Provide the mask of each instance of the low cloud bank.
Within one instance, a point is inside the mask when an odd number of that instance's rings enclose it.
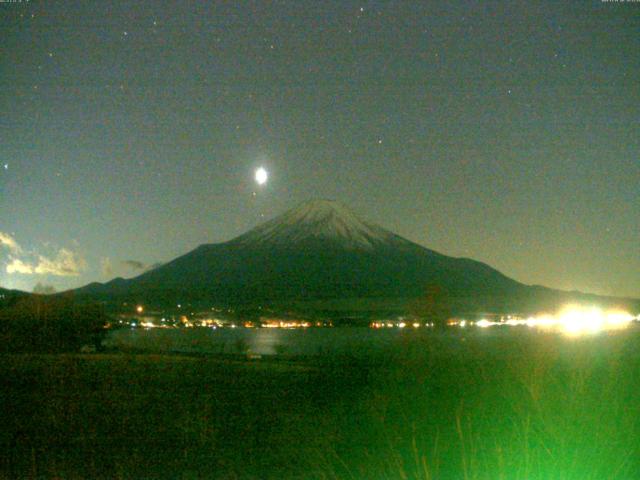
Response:
[[[79,276],[87,267],[86,261],[79,253],[67,248],[62,248],[58,250],[52,255],[46,255],[23,249],[13,236],[4,232],[0,232],[0,253],[2,253],[2,260],[5,265],[5,269],[8,274],[39,275],[68,276]]]

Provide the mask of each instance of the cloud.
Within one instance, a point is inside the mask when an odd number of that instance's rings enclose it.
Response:
[[[19,245],[11,235],[1,232],[0,233],[0,245],[1,245],[9,249],[12,254],[20,254],[22,250]]]
[[[46,255],[38,254],[37,252],[29,250],[25,251],[12,236],[6,233],[0,232],[0,247],[9,251],[5,266],[6,272],[10,274],[43,275],[68,276],[76,276],[86,269],[87,264],[83,257],[78,253],[65,248],[58,250],[53,257]]]
[[[110,257],[103,257],[100,262],[102,276],[108,278],[112,278],[116,276],[130,277],[132,275],[138,275],[154,269],[163,264],[159,263],[154,263],[150,264],[140,261],[131,259],[113,262]]]
[[[60,276],[76,276],[86,269],[86,262],[79,254],[63,248],[59,250],[55,258],[51,259],[39,254],[37,266],[36,264],[34,271],[37,274],[48,274]]]
[[[159,262],[151,264],[147,264],[143,262],[135,260],[127,260],[120,262],[125,266],[135,271],[144,272],[155,269],[163,264]]]
[[[34,267],[28,263],[24,263],[21,259],[13,258],[10,263],[6,264],[6,272],[10,274],[14,273],[27,274],[34,274]]]
[[[100,262],[102,275],[109,278],[114,276],[112,275],[114,275],[113,265],[110,258],[108,257],[103,257]]]
[[[126,260],[122,262],[123,264],[124,265],[134,270],[144,270],[146,269],[146,265],[142,262],[134,260]]]

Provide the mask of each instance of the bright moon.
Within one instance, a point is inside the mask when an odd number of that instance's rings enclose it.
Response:
[[[262,185],[266,183],[268,178],[268,172],[263,168],[261,167],[256,170],[255,175],[255,181],[260,185]]]

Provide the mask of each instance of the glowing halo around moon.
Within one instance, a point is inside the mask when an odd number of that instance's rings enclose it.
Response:
[[[263,185],[267,182],[268,178],[268,172],[262,166],[255,171],[255,180],[258,185]]]

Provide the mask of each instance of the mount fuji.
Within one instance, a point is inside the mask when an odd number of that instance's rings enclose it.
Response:
[[[529,287],[509,278],[484,263],[465,258],[453,258],[426,248],[401,237],[381,227],[364,221],[342,204],[327,199],[307,202],[227,242],[216,244],[205,244],[157,268],[130,279],[119,278],[104,284],[94,283],[76,290],[76,294],[113,302],[134,301],[166,305],[180,303],[242,305],[287,304],[293,302],[326,300],[365,299],[371,301],[390,300],[402,305],[403,300],[418,298],[435,289],[445,293],[453,311],[521,309],[533,303],[556,301],[566,297],[566,293],[540,287]]]

